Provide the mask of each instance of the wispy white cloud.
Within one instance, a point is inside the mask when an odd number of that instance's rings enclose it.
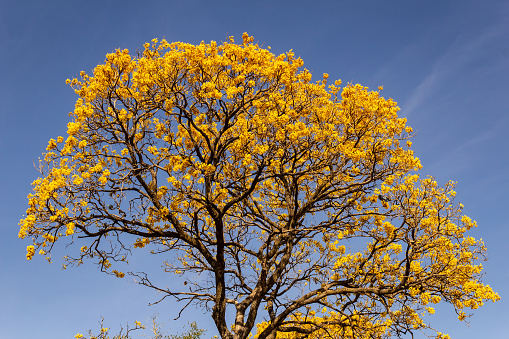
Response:
[[[494,159],[491,159],[495,156],[491,153],[504,147],[500,143],[507,143],[506,138],[506,128],[509,124],[509,116],[505,115],[500,118],[489,125],[479,128],[479,132],[471,135],[468,139],[456,140],[455,145],[450,145],[450,140],[442,137],[440,143],[448,145],[440,148],[440,152],[434,152],[434,157],[430,158],[431,162],[425,165],[425,171],[431,173],[438,173],[444,180],[450,180],[468,172],[475,173],[482,171],[482,176],[477,177],[476,181],[488,182],[497,181],[500,176],[507,177],[507,167],[485,166],[486,163],[493,163]],[[504,162],[499,159],[499,164]]]
[[[446,49],[444,53],[437,58],[432,65],[431,70],[412,91],[402,106],[407,116],[411,114],[423,106],[428,102],[432,102],[432,97],[437,93],[447,87],[453,79],[462,75],[470,64],[485,54],[487,45],[502,37],[507,33],[509,28],[507,24],[503,23],[504,24],[494,25],[477,35],[469,37],[469,41],[463,36],[457,37],[455,41]],[[496,63],[487,66],[491,68],[503,66],[501,63]],[[418,49],[414,49],[414,53],[418,53]],[[503,61],[507,58],[500,58]]]
[[[406,117],[417,108],[424,100],[430,96],[433,90],[433,86],[437,83],[437,78],[440,77],[439,70],[435,66],[431,73],[428,74],[412,92],[408,99],[403,105],[405,112]]]

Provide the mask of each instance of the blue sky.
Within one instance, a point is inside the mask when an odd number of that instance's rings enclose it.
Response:
[[[44,151],[48,140],[64,133],[77,96],[64,80],[74,77],[82,70],[89,72],[116,48],[141,49],[143,43],[155,38],[194,43],[225,40],[229,34],[239,38],[246,31],[262,44],[278,54],[291,49],[305,61],[305,67],[318,77],[326,71],[332,79],[362,84],[371,88],[384,85],[383,96],[395,99],[417,134],[413,141],[415,151],[424,166],[421,173],[434,175],[442,184],[451,179],[458,182],[457,199],[465,205],[465,212],[479,223],[479,227],[470,233],[477,238],[483,238],[488,248],[489,260],[485,265],[485,281],[501,295],[502,301],[487,304],[476,312],[469,327],[457,320],[450,307],[441,307],[430,323],[454,338],[501,338],[507,335],[509,270],[507,244],[509,236],[508,205],[509,141],[505,134],[509,121],[509,4],[505,1],[222,1],[12,1],[0,0],[0,165],[0,338],[70,338],[91,328],[96,329],[101,315],[109,327],[117,330],[122,322],[145,321],[156,312],[168,330],[180,330],[187,321],[197,320],[199,326],[208,330],[206,338],[216,334],[210,316],[190,307],[178,321],[168,320],[176,317],[180,306],[169,300],[148,308],[147,302],[158,300],[156,294],[146,288],[100,273],[93,264],[62,271],[60,263],[66,249],[60,247],[51,266],[38,256],[28,263],[25,258],[25,250],[30,241],[17,239],[18,223],[28,205],[26,197],[37,174],[33,164]],[[147,255],[135,259],[134,265],[158,267]],[[162,277],[172,286],[179,286],[174,277]]]

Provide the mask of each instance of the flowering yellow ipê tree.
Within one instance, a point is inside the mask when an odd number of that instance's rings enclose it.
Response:
[[[68,80],[79,96],[65,138],[51,139],[40,165],[41,178],[34,181],[26,218],[20,221],[20,237],[33,236],[33,245],[28,246],[27,259],[31,259],[37,250],[49,259],[55,242],[72,242],[65,264],[79,265],[86,259],[95,260],[103,271],[121,278],[129,256],[147,246],[155,256],[162,257],[163,269],[180,277],[187,286],[181,290],[172,290],[154,282],[146,273],[131,273],[139,283],[176,298],[209,309],[222,339],[245,339],[255,330],[257,338],[382,338],[430,328],[422,321],[424,315],[435,313],[431,305],[442,301],[453,305],[461,321],[466,318],[465,308],[475,309],[488,300],[498,300],[498,295],[480,281],[485,249],[482,242],[464,234],[476,223],[462,214],[462,205],[454,203],[453,181],[440,188],[432,177],[419,178],[420,163],[411,150],[411,129],[399,115],[396,103],[360,85],[327,84],[327,73],[319,82],[312,82],[310,72],[302,68],[303,61],[291,52],[277,56],[253,43],[253,38],[244,33],[242,44],[235,44],[231,36],[227,42],[195,45],[154,40],[133,58],[126,49],[107,55],[105,64],[95,67],[92,77],[82,72],[81,79]],[[227,319],[227,307],[234,311],[234,319]]]

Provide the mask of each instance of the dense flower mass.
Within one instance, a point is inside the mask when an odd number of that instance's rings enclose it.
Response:
[[[80,265],[85,259],[92,259],[106,272],[122,279],[126,274],[114,268],[126,264],[130,254],[148,247],[155,256],[170,252],[164,258],[164,269],[185,279],[186,291],[171,291],[154,285],[145,274],[130,273],[142,284],[199,305],[212,305],[212,316],[223,339],[245,339],[257,329],[256,338],[382,338],[429,328],[422,319],[436,310],[430,306],[444,301],[453,305],[461,321],[466,318],[465,308],[476,309],[487,300],[499,300],[498,295],[480,280],[485,246],[465,233],[477,223],[462,214],[463,205],[455,203],[454,181],[440,187],[433,178],[420,176],[421,165],[411,148],[412,129],[399,116],[397,103],[359,84],[328,84],[328,73],[313,83],[311,74],[291,51],[277,56],[253,42],[253,38],[244,33],[242,43],[236,44],[231,36],[227,42],[195,45],[154,39],[135,58],[125,49],[107,55],[104,64],[97,66],[91,74],[67,81],[79,96],[67,127],[67,138],[50,139],[40,167],[41,178],[34,181],[26,217],[20,221],[19,238],[33,237],[33,244],[27,247],[27,259],[31,260],[37,250],[49,260],[55,242],[66,239],[76,245],[77,252],[65,257],[66,263]],[[229,322],[226,314],[227,304],[235,309],[235,319]],[[267,317],[263,323],[254,323],[260,313]],[[436,331],[435,338],[448,337]]]

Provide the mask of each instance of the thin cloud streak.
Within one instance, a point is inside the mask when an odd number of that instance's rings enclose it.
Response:
[[[435,61],[430,72],[411,93],[403,106],[406,116],[408,116],[422,107],[424,103],[429,102],[432,95],[445,87],[450,80],[460,76],[467,65],[485,53],[485,46],[494,40],[502,36],[508,31],[507,24],[493,26],[484,33],[474,37],[466,43],[462,43],[463,37],[459,36],[445,53]],[[493,65],[496,67],[501,65]]]

